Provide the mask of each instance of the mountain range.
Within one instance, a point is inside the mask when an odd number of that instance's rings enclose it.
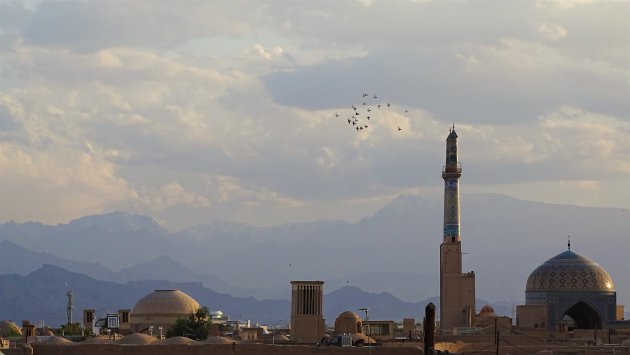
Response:
[[[324,279],[327,293],[342,287],[356,286],[368,292],[378,293],[387,292],[404,301],[414,303],[438,295],[439,246],[442,232],[442,200],[436,196],[403,195],[397,198],[374,214],[353,222],[334,220],[289,224],[271,227],[257,227],[225,220],[170,233],[149,217],[120,212],[83,217],[66,224],[50,226],[34,222],[0,224],[0,273],[28,274],[46,263],[84,273],[96,279],[121,283],[145,279],[162,279],[175,282],[196,281],[213,290],[256,299],[289,299],[287,288],[290,280]],[[626,276],[630,270],[626,255],[630,247],[630,221],[626,209],[584,207],[525,201],[494,194],[463,194],[461,219],[465,271],[474,270],[477,276],[477,296],[508,307],[523,302],[526,277],[541,263],[566,249],[567,236],[571,236],[572,250],[591,258],[606,268],[614,280],[620,304],[630,304],[630,280]],[[18,257],[18,247],[28,251],[28,257]]]
[[[97,317],[101,317],[108,313],[115,313],[120,309],[132,309],[136,302],[156,289],[179,289],[193,297],[202,305],[206,305],[212,310],[220,310],[234,319],[250,320],[256,323],[279,325],[287,324],[290,319],[290,300],[258,300],[251,297],[241,298],[219,293],[205,287],[199,282],[177,282],[153,280],[146,280],[121,283],[97,280],[79,273],[71,272],[56,266],[46,264],[27,275],[8,274],[0,275],[0,319],[10,319],[14,320],[29,319],[37,323],[43,322],[53,326],[65,323],[67,302],[65,284],[72,284],[74,312],[74,321],[80,321],[83,309],[96,309]],[[331,325],[341,312],[349,310],[357,312],[357,308],[370,307],[370,318],[400,321],[404,318],[413,317],[420,320],[424,315],[424,308],[430,301],[439,305],[439,300],[434,298],[412,303],[402,301],[389,293],[368,293],[355,286],[347,286],[328,293],[324,297],[324,316]],[[290,293],[290,285],[286,285],[284,292]],[[509,312],[509,310],[497,308],[498,312]],[[480,304],[487,302],[479,299]]]

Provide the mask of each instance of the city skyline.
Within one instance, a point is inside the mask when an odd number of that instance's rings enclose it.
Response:
[[[37,2],[0,2],[0,175],[1,196],[0,221],[63,223],[82,216],[120,210],[152,216],[170,230],[227,219],[261,226],[332,218],[350,220],[369,215],[400,194],[441,195],[444,136],[453,122],[460,136],[465,192],[496,192],[527,200],[598,207],[630,208],[630,162],[628,85],[630,40],[624,16],[630,9],[629,2],[579,1],[482,2],[367,1],[305,2]],[[344,116],[361,103],[365,92],[393,105],[359,133],[347,129]]]

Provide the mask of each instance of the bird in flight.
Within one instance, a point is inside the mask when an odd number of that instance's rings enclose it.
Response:
[[[368,121],[378,123],[381,114],[385,114],[387,112],[379,110],[384,106],[387,109],[391,109],[393,105],[382,97],[375,93],[361,92],[362,101],[356,101],[355,104],[351,104],[352,110],[350,116],[343,113],[335,112],[335,117],[340,117],[345,118],[350,126],[358,132],[369,129]],[[404,114],[408,114],[410,109],[404,109],[403,105],[401,105],[400,111],[404,110]],[[401,131],[403,130],[398,123],[395,131]],[[378,125],[375,126],[370,129],[378,129]],[[397,105],[394,109],[398,113]],[[375,106],[378,110],[374,110]],[[363,111],[363,117],[361,114]]]

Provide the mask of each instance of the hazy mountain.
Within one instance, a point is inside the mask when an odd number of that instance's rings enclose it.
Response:
[[[247,294],[251,295],[256,293],[256,291],[233,286],[211,275],[198,274],[190,270],[178,262],[167,256],[162,255],[157,258],[123,269],[116,273],[115,278],[111,279],[119,282],[123,282],[143,280],[165,280],[179,282],[201,282],[204,286],[209,287],[218,292],[233,294]]]
[[[125,284],[98,280],[51,265],[47,265],[27,275],[0,275],[0,319],[22,320],[27,319],[34,321],[44,320],[47,324],[58,325],[66,322],[66,282],[72,286],[74,306],[74,320],[80,320],[83,309],[94,308],[99,316],[125,308],[132,308],[138,300],[156,289],[179,289],[195,298],[201,305],[208,305],[212,310],[220,309],[229,314],[261,322],[271,322],[290,311],[289,302],[285,300],[274,301],[270,300],[261,301],[250,298],[236,298],[226,294],[218,293],[202,286],[200,282],[178,283],[167,281],[158,281],[150,280],[129,282]]]
[[[166,255],[192,271],[190,276],[209,275],[216,278],[216,288],[222,287],[221,282],[234,286],[236,295],[252,295],[257,298],[289,298],[285,290],[290,280],[324,279],[327,292],[345,285],[357,286],[372,292],[389,292],[408,301],[425,299],[438,294],[439,245],[442,238],[442,200],[439,196],[431,197],[408,195],[399,197],[375,213],[356,222],[328,221],[260,228],[232,222],[216,222],[208,226],[198,226],[173,234],[161,228],[150,218],[119,213],[81,218],[66,225],[46,226],[35,223],[22,224],[8,223],[0,225],[0,239],[6,239],[39,252],[46,251],[60,257],[100,263],[111,269],[118,270]],[[523,302],[526,277],[541,263],[566,249],[567,236],[571,235],[572,249],[595,260],[608,270],[615,281],[619,303],[630,304],[630,279],[624,277],[630,270],[626,254],[630,247],[630,218],[624,209],[569,206],[526,201],[493,194],[463,194],[462,199],[462,234],[465,271],[474,270],[477,276],[477,296],[507,305]],[[146,276],[165,275],[176,277],[186,274],[157,266]]]
[[[221,310],[233,319],[246,319],[265,324],[287,324],[290,319],[290,302],[286,300],[257,300],[253,298],[240,298],[216,292],[203,286],[198,282],[179,283],[166,281],[136,281],[123,284],[98,280],[51,265],[45,266],[27,275],[0,275],[0,319],[11,319],[15,321],[26,319],[36,322],[42,320],[47,324],[56,326],[66,322],[66,283],[72,284],[74,307],[74,321],[80,321],[83,309],[91,308],[96,309],[98,317],[125,308],[132,308],[138,300],[156,289],[179,289],[193,297],[202,305],[206,305],[212,310]],[[349,310],[359,313],[358,308],[370,307],[370,319],[393,320],[398,321],[410,317],[422,319],[425,305],[429,302],[433,302],[439,307],[438,299],[434,298],[413,303],[403,302],[389,293],[367,293],[357,287],[349,286],[324,294],[324,315],[329,325],[334,323],[336,316],[344,311]],[[290,294],[290,284],[283,290]],[[495,307],[498,313],[503,313],[500,308]],[[478,300],[479,305],[486,302]]]
[[[201,282],[219,292],[244,294],[248,292],[255,294],[255,290],[247,290],[230,285],[213,276],[194,273],[179,263],[167,256],[160,256],[154,259],[114,272],[100,264],[59,258],[51,254],[43,252],[37,253],[4,239],[0,244],[0,274],[17,274],[26,275],[40,268],[46,264],[60,267],[69,270],[79,271],[83,274],[92,278],[105,281],[124,282],[142,280],[165,280],[181,282]]]
[[[165,255],[174,248],[174,241],[169,238],[170,233],[158,225],[154,220],[149,217],[118,212],[103,215],[83,217],[64,224],[43,227],[35,223],[27,223],[25,229],[22,224],[8,223],[0,225],[0,239],[8,240],[34,251],[50,253],[61,258],[85,261],[98,263],[115,270],[136,264],[140,261],[152,259],[160,255]]]
[[[364,318],[364,314],[357,308],[369,308],[369,314],[370,319],[384,320],[392,320],[400,322],[404,318],[415,318],[418,322],[423,319],[426,305],[431,302],[435,304],[437,316],[439,317],[439,297],[432,297],[416,302],[405,302],[387,292],[374,293],[364,291],[356,286],[346,286],[326,294],[324,298],[324,315],[328,323],[333,323],[336,318],[341,312],[349,310],[355,312]],[[506,315],[512,317],[512,310],[503,306],[491,304],[497,314],[502,315]],[[481,308],[485,305],[491,303],[481,299],[476,299],[477,308]]]
[[[40,268],[45,264],[49,264],[61,267],[70,270],[79,270],[84,274],[97,279],[106,280],[116,280],[116,273],[99,264],[65,259],[59,258],[49,253],[43,252],[34,252],[7,240],[2,240],[0,243],[0,274],[7,274],[11,273],[20,274],[27,274]]]

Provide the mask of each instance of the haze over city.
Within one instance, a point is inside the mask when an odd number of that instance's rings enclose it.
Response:
[[[224,219],[262,226],[327,219],[356,220],[374,212],[401,194],[440,195],[443,187],[439,175],[444,157],[444,134],[453,123],[461,136],[462,191],[500,193],[523,199],[586,206],[630,208],[629,72],[628,2],[596,1],[443,2],[425,1],[364,1],[320,2],[236,2],[2,1],[0,7],[0,182],[1,196],[0,221],[63,223],[85,215],[119,211],[150,215],[171,231]],[[362,101],[362,93],[374,94],[393,107],[359,133],[349,129],[343,116]]]

